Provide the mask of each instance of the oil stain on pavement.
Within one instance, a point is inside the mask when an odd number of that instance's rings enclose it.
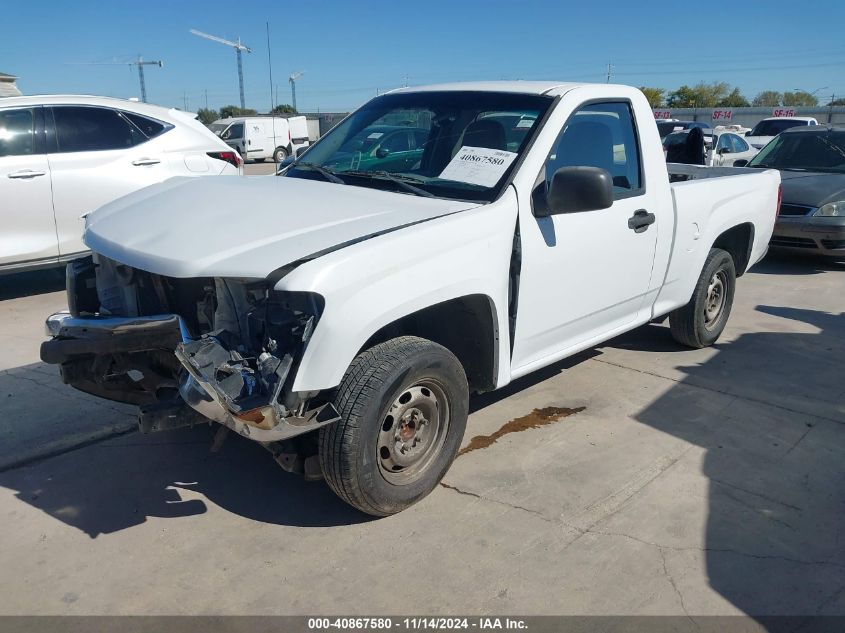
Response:
[[[530,429],[538,428],[552,424],[563,418],[582,412],[586,407],[567,408],[563,407],[544,407],[534,409],[531,413],[514,419],[508,422],[495,432],[489,435],[482,435],[473,437],[468,445],[459,451],[458,456],[462,455],[475,450],[488,447],[496,442],[505,435]]]

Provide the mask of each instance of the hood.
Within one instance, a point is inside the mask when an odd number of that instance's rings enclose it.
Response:
[[[819,207],[829,202],[845,200],[845,175],[835,174],[789,171],[781,171],[782,199],[784,203],[808,206]]]
[[[760,149],[770,142],[775,136],[746,136],[743,137],[745,141],[757,149]]]
[[[140,190],[106,205],[89,215],[84,240],[92,251],[139,269],[171,277],[222,277],[265,278],[274,270],[309,255],[382,232],[478,206],[474,203],[436,199],[305,179],[264,177],[217,177],[177,178]]]

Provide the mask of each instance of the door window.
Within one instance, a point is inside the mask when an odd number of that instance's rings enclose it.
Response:
[[[735,151],[732,144],[731,139],[732,134],[721,134],[719,138],[717,145],[717,152],[720,150],[725,149],[729,152]]]
[[[745,152],[749,150],[749,146],[742,138],[737,135],[730,135],[733,151],[737,153]]]
[[[79,106],[59,106],[53,108],[58,148],[58,153],[125,149],[148,140],[136,127],[114,110],[108,108]]]
[[[0,156],[20,156],[31,155],[35,153],[35,124],[33,111],[29,109],[0,110]]]
[[[223,134],[220,138],[227,139],[239,139],[243,138],[244,134],[244,127],[243,123],[237,123],[231,125]]]
[[[571,116],[558,137],[546,162],[545,175],[547,187],[558,168],[574,166],[590,166],[604,169],[610,173],[613,179],[614,198],[619,199],[642,193],[642,181],[639,146],[630,105],[626,102],[591,103],[582,107]]]
[[[389,136],[381,145],[382,148],[392,153],[395,152],[402,152],[409,151],[409,143],[407,131],[403,130]]]

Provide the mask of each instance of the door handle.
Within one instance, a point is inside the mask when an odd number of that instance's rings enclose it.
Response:
[[[644,232],[652,224],[657,220],[653,213],[650,213],[643,209],[635,211],[634,215],[629,218],[628,223],[628,227],[638,233]]]
[[[26,170],[26,169],[9,173],[6,177],[13,179],[28,179],[46,175],[46,171]]]
[[[132,161],[132,165],[137,166],[148,166],[158,164],[161,162],[159,159],[146,158],[143,158]]]

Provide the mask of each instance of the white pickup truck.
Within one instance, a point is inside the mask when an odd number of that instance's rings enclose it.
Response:
[[[397,512],[427,495],[441,480],[457,453],[465,431],[470,393],[498,389],[519,377],[641,325],[668,316],[673,337],[691,348],[713,344],[728,321],[737,277],[764,256],[779,206],[779,174],[775,171],[669,166],[671,185],[652,111],[640,91],[626,86],[497,81],[398,90],[372,99],[274,177],[169,180],[107,205],[89,216],[85,239],[94,256],[69,266],[67,312],[49,316],[42,360],[60,365],[66,383],[94,395],[141,405],[140,426],[145,432],[211,421],[266,446],[284,468],[323,478],[341,498],[366,513],[381,516]],[[406,129],[405,138],[371,153],[368,147],[396,129]]]

